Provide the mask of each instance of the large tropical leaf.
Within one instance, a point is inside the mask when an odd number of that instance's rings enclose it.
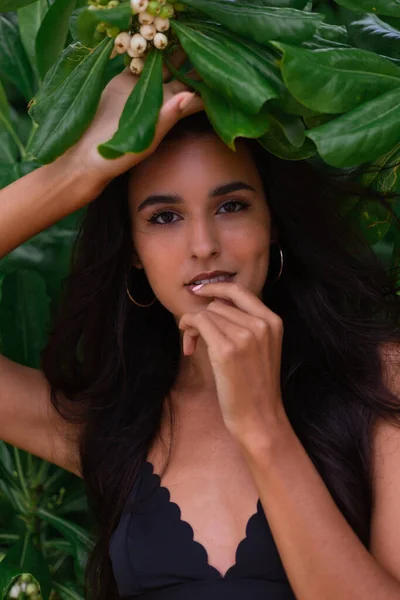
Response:
[[[128,98],[121,116],[118,129],[112,138],[98,147],[99,152],[103,157],[111,159],[121,156],[126,153],[140,153],[149,147],[154,139],[158,117],[163,101],[162,74],[162,53],[153,47],[147,57],[144,68],[138,82]]]
[[[267,8],[257,5],[244,4],[227,0],[185,0],[181,3],[203,12],[223,25],[233,32],[265,46],[271,40],[279,40],[288,43],[298,44],[312,37],[324,19],[322,15],[289,8]]]
[[[64,48],[69,30],[69,19],[76,4],[76,0],[55,0],[45,15],[38,31],[35,43],[35,51],[38,70],[41,78],[43,79],[48,70],[57,60],[57,58]]]
[[[394,17],[400,17],[400,0],[335,0],[336,3],[355,12],[368,12],[380,15],[384,15]]]
[[[0,14],[0,79],[9,81],[16,86],[27,102],[33,97],[35,89],[34,74],[22,43],[17,25]]]
[[[71,146],[77,142],[94,117],[103,89],[103,76],[113,45],[113,39],[106,38],[82,60],[66,79],[65,78],[49,98],[44,98],[39,102],[33,102],[30,113],[34,120],[39,126],[27,149],[30,154],[30,158],[45,163],[50,163],[63,153]]]
[[[243,111],[253,115],[258,113],[267,100],[278,97],[278,93],[272,84],[265,78],[246,59],[247,49],[242,50],[240,44],[236,44],[229,38],[225,39],[221,36],[210,35],[204,31],[197,30],[180,23],[172,21],[171,26],[177,35],[182,46],[196,70],[208,87],[216,91]],[[235,52],[231,51],[235,46]]]
[[[400,87],[365,103],[353,110],[319,127],[306,132],[306,136],[314,141],[320,154],[326,163],[339,168],[356,166],[365,162],[371,162],[392,149],[400,139]]]
[[[289,45],[278,42],[273,42],[274,46],[281,49],[283,53],[281,68],[284,81],[295,98],[304,105],[317,112],[334,114],[347,112],[358,106],[382,95],[389,91],[400,88],[400,68],[387,59],[368,51],[359,49],[345,48],[319,50],[310,50]]]

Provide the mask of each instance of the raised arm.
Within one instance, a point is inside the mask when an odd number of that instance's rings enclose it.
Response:
[[[33,236],[94,200],[111,180],[143,160],[155,150],[165,135],[179,119],[203,109],[201,99],[196,97],[188,108],[180,109],[181,102],[188,99],[190,90],[179,81],[164,83],[164,101],[157,125],[155,138],[151,147],[142,154],[128,154],[116,160],[104,160],[97,151],[97,146],[111,138],[116,130],[124,105],[138,79],[126,70],[111,80],[103,92],[97,112],[90,126],[78,142],[64,154],[51,164],[43,166],[21,178],[0,191],[0,258],[4,256]],[[50,386],[42,371],[18,364],[0,355],[0,439],[60,466],[81,477],[81,472],[78,445],[81,426],[68,423],[60,417],[50,402]]]

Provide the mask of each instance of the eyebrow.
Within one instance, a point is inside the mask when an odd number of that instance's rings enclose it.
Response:
[[[180,204],[184,202],[182,196],[175,194],[154,194],[147,197],[138,207],[137,212],[141,211],[147,207],[165,203],[174,204]],[[254,187],[242,181],[233,181],[228,183],[216,186],[209,194],[210,198],[221,196],[236,191],[244,189],[244,190],[257,191]]]

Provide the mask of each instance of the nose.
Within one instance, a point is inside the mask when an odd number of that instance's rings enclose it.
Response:
[[[220,244],[218,236],[217,228],[212,226],[210,222],[206,219],[202,219],[195,219],[195,221],[188,231],[188,240],[191,256],[194,258],[204,259],[210,256],[218,255],[220,251]]]

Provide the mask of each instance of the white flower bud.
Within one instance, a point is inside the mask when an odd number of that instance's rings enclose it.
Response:
[[[142,54],[146,51],[147,47],[147,42],[145,38],[141,35],[138,32],[137,34],[133,35],[131,39],[130,46],[131,50],[135,51],[141,55]]]
[[[150,25],[142,25],[140,28],[140,33],[143,37],[144,38],[149,41],[153,40],[157,32],[156,27],[152,24],[148,24]]]
[[[27,587],[27,583],[25,582],[21,582],[20,585],[20,590],[25,592]]]
[[[148,7],[149,1],[150,0],[130,0],[130,3],[133,14],[137,14],[146,11]]]
[[[155,17],[149,13],[145,11],[145,12],[140,13],[138,17],[139,22],[144,25],[145,24],[152,24],[154,21]]]
[[[134,50],[131,49],[133,48],[128,48],[127,53],[130,57],[134,58],[138,58],[142,56],[143,56],[143,52],[138,52]]]
[[[122,54],[126,52],[127,52],[128,48],[130,47],[131,37],[128,32],[120,32],[116,37],[114,41],[114,45],[118,54]]]
[[[18,598],[21,590],[20,586],[18,584],[14,584],[9,592],[9,597],[12,598]]]
[[[130,69],[134,75],[139,75],[142,73],[144,66],[144,62],[143,58],[138,57],[140,58],[133,58],[130,64]]]
[[[158,49],[162,50],[166,48],[168,44],[168,39],[166,35],[160,32],[155,35],[153,42],[155,47]]]
[[[169,30],[170,26],[170,21],[168,18],[164,18],[160,17],[157,16],[154,20],[154,24],[158,32],[163,32]]]

